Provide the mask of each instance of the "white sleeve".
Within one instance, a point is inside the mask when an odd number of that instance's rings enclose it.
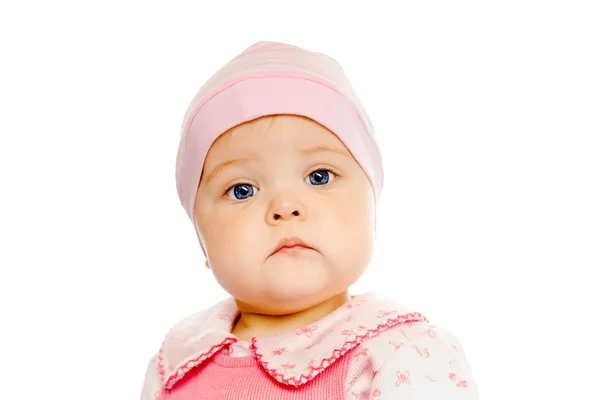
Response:
[[[398,399],[415,400],[435,399],[454,400],[479,400],[478,390],[469,365],[456,337],[449,332],[436,328],[429,331],[430,334],[422,334],[412,340],[404,342],[399,349],[390,351],[390,356],[385,359],[375,373],[370,399],[377,400],[394,400]]]
[[[157,357],[153,357],[148,364],[148,365],[144,379],[140,399],[143,400],[162,400],[162,383],[158,369],[158,361]]]

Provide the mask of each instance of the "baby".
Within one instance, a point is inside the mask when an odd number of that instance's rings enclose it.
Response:
[[[360,278],[371,261],[376,228],[376,210],[383,182],[381,155],[369,119],[340,65],[328,56],[281,43],[260,41],[238,55],[206,82],[192,102],[185,117],[177,160],[177,185],[180,200],[194,226],[206,258],[206,265],[231,297],[182,320],[168,332],[159,352],[151,359],[142,390],[142,400],[228,399],[380,399],[478,399],[477,388],[459,341],[452,334],[429,323],[423,315],[373,293],[350,295],[347,289]]]

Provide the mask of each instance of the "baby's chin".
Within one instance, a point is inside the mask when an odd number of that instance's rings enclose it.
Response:
[[[282,257],[267,260],[260,269],[260,277],[265,287],[272,288],[275,292],[280,287],[290,290],[293,288],[301,292],[325,285],[327,284],[334,274],[334,269],[326,259],[325,259],[317,253],[315,255],[300,257]]]
[[[307,288],[303,291],[292,289],[288,291],[281,290],[277,291],[272,290],[265,292],[260,301],[260,307],[265,314],[272,315],[286,315],[300,312],[311,308],[333,296],[335,293],[328,294],[325,290],[315,290],[312,288]]]
[[[309,265],[282,265],[276,268],[266,268],[261,270],[260,279],[255,281],[252,289],[247,286],[241,290],[249,297],[254,299],[247,298],[249,304],[257,306],[272,315],[283,315],[298,312],[311,307],[343,290],[335,291],[341,280],[336,278],[326,268],[320,265]],[[238,296],[242,298],[247,296]]]
[[[264,291],[265,297],[274,301],[296,303],[317,297],[329,288],[332,285],[324,279],[318,278],[319,279],[303,280],[298,280],[292,281],[291,279],[287,282],[282,282],[278,284],[270,284],[264,286]]]

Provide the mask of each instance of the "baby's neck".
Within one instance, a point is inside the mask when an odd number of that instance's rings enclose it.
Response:
[[[267,315],[249,312],[241,312],[231,331],[232,334],[241,341],[248,341],[254,337],[260,337],[276,335],[292,329],[297,329],[316,321],[326,316],[347,302],[350,298],[347,290],[310,308],[296,313],[281,316],[273,315]]]

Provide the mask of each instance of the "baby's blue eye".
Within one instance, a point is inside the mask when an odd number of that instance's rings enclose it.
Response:
[[[330,175],[332,172],[328,170],[324,169],[320,169],[311,173],[308,177],[309,181],[308,183],[310,183],[314,185],[323,185],[328,183],[330,179]]]
[[[229,198],[229,193],[233,193],[235,199],[240,200],[244,200],[248,198],[253,196],[257,191],[252,185],[248,184],[239,184],[232,187],[227,193]]]
[[[255,195],[259,190],[252,185],[245,183],[235,185],[229,188],[226,193],[226,197],[233,199],[240,200],[245,200]],[[317,185],[324,185],[330,182],[331,178],[334,173],[327,169],[320,169],[314,171],[310,173],[306,180],[308,184]]]

